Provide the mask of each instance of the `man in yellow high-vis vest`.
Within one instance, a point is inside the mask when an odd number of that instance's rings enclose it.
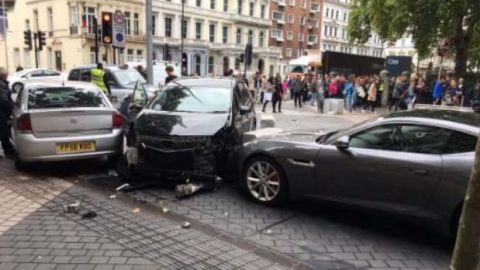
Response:
[[[98,63],[96,68],[92,69],[91,72],[91,83],[92,83],[99,87],[107,96],[111,96],[111,91],[109,87],[105,77],[105,73],[103,69],[103,65],[102,63]]]

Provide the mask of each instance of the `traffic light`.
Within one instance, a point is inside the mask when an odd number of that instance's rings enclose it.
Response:
[[[245,54],[245,63],[248,67],[249,66],[252,64],[253,51],[251,43],[249,43],[246,45]]]
[[[46,46],[46,39],[45,32],[41,31],[37,31],[39,32],[37,33],[39,44],[38,42],[39,48],[38,46],[38,51],[42,51],[43,47]]]
[[[240,63],[244,63],[245,59],[245,55],[244,54],[240,54],[239,57],[239,59]]]
[[[24,43],[27,47],[28,50],[32,50],[33,46],[32,41],[32,32],[30,30],[26,30],[25,32],[24,30]]]
[[[106,45],[112,44],[113,37],[112,36],[112,13],[110,12],[102,12],[101,15],[101,19],[102,39],[102,43]]]

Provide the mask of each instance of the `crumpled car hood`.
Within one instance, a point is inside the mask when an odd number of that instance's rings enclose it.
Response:
[[[154,136],[213,136],[226,125],[229,117],[229,113],[177,113],[153,111],[149,110],[144,110],[139,115],[134,124],[135,130],[139,135]]]

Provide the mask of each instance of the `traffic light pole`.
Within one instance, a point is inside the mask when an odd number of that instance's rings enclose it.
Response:
[[[99,56],[98,58],[99,52],[98,35],[98,27],[97,18],[95,17],[93,17],[93,26],[94,30],[95,46],[95,60],[98,65],[99,61]]]
[[[6,69],[9,70],[9,66],[8,51],[8,42],[7,38],[8,34],[8,31],[6,23],[7,23],[6,18],[7,14],[5,6],[5,0],[2,0],[2,4],[3,20],[3,35],[5,46],[5,53]]]
[[[38,60],[38,51],[37,44],[38,34],[36,33],[34,33],[33,38],[33,42],[35,58],[35,63],[37,69],[39,67]]]

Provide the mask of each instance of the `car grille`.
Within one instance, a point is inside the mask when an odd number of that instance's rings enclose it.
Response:
[[[178,150],[193,149],[201,148],[205,146],[209,138],[210,137],[196,136],[177,136],[161,137],[143,136],[139,136],[139,142],[154,147],[162,149]]]

